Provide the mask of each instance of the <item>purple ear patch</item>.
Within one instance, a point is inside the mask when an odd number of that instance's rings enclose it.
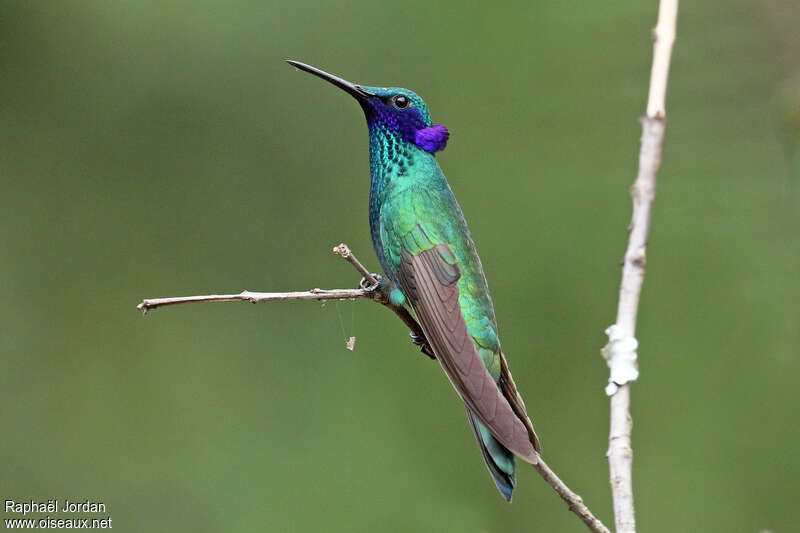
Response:
[[[449,136],[449,130],[443,125],[433,125],[416,131],[415,136],[415,145],[424,150],[432,153],[443,150],[446,146]]]

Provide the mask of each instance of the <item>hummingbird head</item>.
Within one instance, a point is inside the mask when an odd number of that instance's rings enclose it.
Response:
[[[316,68],[293,60],[286,60],[289,64],[319,77],[342,89],[356,99],[363,109],[370,129],[375,128],[385,130],[398,136],[407,142],[427,152],[434,153],[445,148],[450,134],[444,125],[433,125],[426,105],[420,96],[408,89],[363,86],[355,84]]]

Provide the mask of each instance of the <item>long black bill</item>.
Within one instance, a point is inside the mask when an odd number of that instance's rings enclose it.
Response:
[[[372,94],[364,90],[361,86],[354,84],[334,75],[328,73],[312,66],[296,61],[286,59],[287,63],[301,70],[305,71],[323,79],[340,88],[347,92],[357,99],[362,100],[367,97],[372,96]]]

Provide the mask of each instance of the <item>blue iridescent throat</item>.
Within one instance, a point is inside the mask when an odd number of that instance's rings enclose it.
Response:
[[[360,101],[366,116],[370,131],[383,128],[389,132],[396,134],[404,141],[426,152],[433,153],[443,150],[446,146],[450,134],[444,125],[433,125],[425,103],[416,93],[407,89],[395,88],[361,87],[371,95]],[[404,107],[398,107],[395,102],[398,97],[403,98]]]
[[[427,152],[434,153],[445,149],[449,137],[449,130],[443,125],[427,125],[420,112],[414,108],[403,111],[401,116],[398,112],[379,107],[365,110],[370,130],[384,128],[390,132],[397,134],[402,140],[415,146]]]

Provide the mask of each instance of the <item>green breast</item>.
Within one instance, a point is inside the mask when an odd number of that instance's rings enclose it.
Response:
[[[403,248],[413,255],[443,243],[449,244],[462,275],[458,281],[459,293],[459,303],[470,333],[479,348],[485,348],[479,351],[492,374],[499,373],[499,364],[495,355],[500,349],[495,316],[482,266],[462,212],[435,158],[426,152],[414,151],[410,156],[411,160],[404,175],[387,176],[377,208],[378,237],[380,241],[379,252],[383,254],[382,261],[390,278],[394,278]]]

